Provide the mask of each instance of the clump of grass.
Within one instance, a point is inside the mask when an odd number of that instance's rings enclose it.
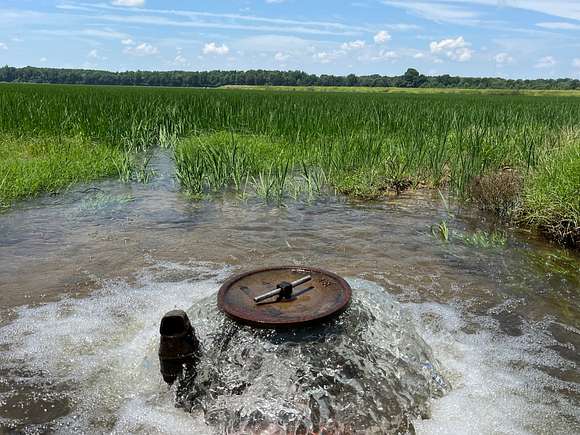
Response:
[[[385,195],[389,188],[389,183],[387,178],[375,168],[362,168],[350,173],[344,172],[334,176],[334,181],[337,191],[343,194],[361,199],[368,200],[376,199]]]
[[[115,167],[116,167],[119,180],[125,183],[133,181],[145,184],[151,181],[152,178],[156,175],[156,171],[149,168],[150,161],[152,156],[149,152],[142,156],[124,150],[121,160],[115,162]]]
[[[499,231],[486,232],[486,231],[479,230],[472,234],[466,234],[458,236],[462,241],[471,246],[482,248],[493,248],[498,247],[505,246],[507,242],[507,238],[503,232]]]
[[[290,196],[295,200],[303,199],[304,200],[311,201],[317,197],[324,194],[329,190],[330,182],[326,173],[323,169],[315,167],[309,167],[302,161],[300,174],[293,177],[290,177],[288,191]]]
[[[94,143],[79,137],[67,138],[63,137],[59,138],[52,137],[24,138],[4,135],[0,137],[0,203],[5,207],[20,198],[35,196],[43,192],[56,192],[74,183],[83,182],[117,174],[117,167],[124,160],[124,153],[118,149]]]
[[[185,191],[200,197],[209,192],[217,193],[232,189],[239,193],[243,191],[245,196],[249,183],[253,186],[256,194],[267,201],[274,200],[281,202],[287,193],[289,176],[293,168],[293,160],[284,150],[283,145],[262,136],[243,135],[223,132],[189,138],[179,142],[174,151],[174,159],[176,163],[176,177]]]
[[[141,162],[136,165],[133,171],[133,179],[138,182],[145,184],[151,181],[152,178],[156,176],[156,171],[149,167],[152,157],[152,153],[146,153],[144,157],[142,158]]]
[[[343,194],[360,199],[367,200],[373,200],[378,199],[392,193],[398,195],[416,184],[415,182],[408,178],[402,177],[391,177],[384,167],[362,167],[351,172],[344,171],[334,175],[332,181],[337,191]]]
[[[547,233],[553,238],[565,244],[576,247],[580,246],[580,143],[576,142],[554,152],[535,168],[528,178],[525,183],[522,199],[522,208],[520,214],[522,221]]]
[[[189,142],[176,147],[174,154],[174,158],[176,166],[175,175],[183,190],[195,197],[202,197],[204,192],[206,166],[201,151],[193,143]]]
[[[446,221],[442,220],[439,224],[433,225],[431,228],[431,234],[436,237],[443,241],[447,242],[450,241],[451,232]]]
[[[104,208],[116,207],[124,205],[134,201],[135,197],[130,194],[125,194],[115,195],[107,194],[103,192],[99,192],[94,195],[85,198],[81,201],[80,208],[83,211],[92,211]]]
[[[134,155],[130,153],[125,151],[122,155],[121,159],[114,162],[117,173],[120,181],[127,183],[131,180],[133,173],[133,169],[135,165],[135,159]]]
[[[470,186],[470,195],[473,201],[480,209],[491,211],[502,217],[508,217],[517,208],[522,188],[522,178],[518,172],[510,168],[502,168],[501,170],[493,171],[474,177]]]
[[[481,248],[493,248],[505,246],[507,242],[507,239],[504,233],[500,231],[495,231],[489,232],[481,230],[477,230],[475,233],[467,234],[451,230],[446,220],[442,220],[437,224],[431,226],[431,234],[435,237],[445,242],[449,242],[453,240],[460,240],[470,246]]]

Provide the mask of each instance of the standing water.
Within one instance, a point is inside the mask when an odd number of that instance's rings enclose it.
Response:
[[[356,323],[348,323],[364,314],[373,319],[366,330],[373,332],[367,357],[388,351],[399,362],[413,355],[419,367],[383,373],[414,381],[397,390],[359,384],[350,392],[353,403],[359,398],[382,400],[384,391],[396,392],[399,415],[392,415],[394,421],[414,420],[405,429],[423,434],[476,433],[580,433],[580,377],[578,373],[580,338],[580,259],[519,231],[512,231],[503,247],[476,247],[456,238],[444,243],[433,236],[429,227],[445,219],[453,231],[467,234],[490,225],[485,216],[469,211],[447,209],[436,193],[411,193],[381,202],[358,203],[335,197],[274,207],[252,199],[225,198],[194,203],[181,195],[171,179],[169,158],[161,155],[156,163],[159,177],[148,185],[122,184],[111,181],[73,188],[69,193],[23,203],[0,216],[0,430],[25,432],[206,433],[233,429],[229,421],[243,419],[243,410],[265,409],[263,397],[269,393],[274,414],[301,404],[281,401],[289,391],[275,390],[279,384],[258,376],[243,395],[227,382],[224,406],[208,401],[199,407],[176,406],[176,389],[165,386],[159,374],[156,352],[159,319],[168,309],[193,307],[191,319],[207,342],[214,326],[223,327],[210,302],[222,282],[234,272],[282,264],[304,264],[325,268],[348,278],[356,301],[342,319],[346,337],[341,345],[353,346]],[[270,340],[276,351],[286,352],[291,370],[303,370],[312,362]],[[353,415],[346,403],[332,415],[338,426]],[[377,413],[368,413],[360,427],[377,432]],[[246,358],[244,346],[232,349]],[[343,391],[331,398],[340,403]],[[384,380],[371,371],[378,385]],[[247,331],[241,337],[248,343]]]

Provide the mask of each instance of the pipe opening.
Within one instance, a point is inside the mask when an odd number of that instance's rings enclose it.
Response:
[[[175,310],[167,313],[162,319],[160,325],[160,334],[167,337],[183,335],[185,333],[191,328],[189,320],[186,313],[180,310]]]

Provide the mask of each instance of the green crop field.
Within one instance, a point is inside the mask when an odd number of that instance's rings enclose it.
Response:
[[[580,97],[553,95],[494,95],[485,93],[319,92],[226,89],[212,90],[36,85],[0,85],[0,200],[6,207],[21,197],[61,189],[74,182],[115,175],[124,180],[146,180],[136,156],[158,145],[173,150],[176,166],[176,177],[184,191],[197,198],[233,191],[243,195],[254,193],[268,201],[281,201],[333,192],[371,199],[411,188],[428,187],[445,188],[460,198],[524,224],[537,227],[561,241],[577,245],[580,235]]]
[[[302,92],[348,92],[371,93],[394,93],[417,94],[453,94],[488,95],[511,95],[515,96],[519,95],[532,96],[561,96],[580,97],[580,90],[545,90],[523,89],[500,89],[486,88],[482,89],[464,88],[409,88],[354,86],[290,86],[278,85],[263,86],[257,85],[224,85],[219,88],[224,89],[247,90],[277,91]]]

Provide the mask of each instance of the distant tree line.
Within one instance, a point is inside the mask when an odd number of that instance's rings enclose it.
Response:
[[[580,89],[580,80],[567,78],[559,79],[534,79],[530,80],[481,77],[463,77],[446,75],[434,76],[426,76],[411,68],[400,76],[383,76],[378,74],[362,76],[352,74],[345,76],[307,74],[301,71],[273,71],[263,70],[229,71],[138,71],[115,72],[96,70],[44,68],[30,67],[17,68],[6,66],[0,69],[0,82],[14,82],[70,84],[190,87],[216,87],[226,85],[261,85],[312,86],[339,86],[437,88],[506,89],[550,89],[559,90]]]

